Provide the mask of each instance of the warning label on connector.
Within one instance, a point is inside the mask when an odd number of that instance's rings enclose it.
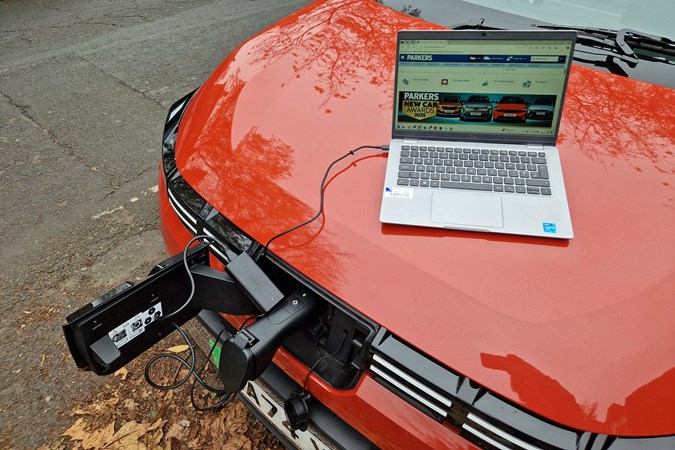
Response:
[[[111,339],[118,349],[145,331],[145,327],[162,316],[162,307],[161,303],[158,303],[147,310],[137,314],[108,333]]]

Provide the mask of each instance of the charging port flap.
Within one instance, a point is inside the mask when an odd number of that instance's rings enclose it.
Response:
[[[79,368],[92,371],[99,375],[107,375],[119,369],[159,341],[175,329],[169,320],[161,320],[162,316],[170,313],[181,307],[190,295],[191,285],[181,254],[157,265],[146,279],[135,285],[125,283],[100,297],[67,317],[63,330],[70,352]],[[189,249],[186,256],[189,266],[208,265],[208,245],[202,244]],[[170,320],[179,325],[195,316],[201,310],[194,304],[190,304]]]

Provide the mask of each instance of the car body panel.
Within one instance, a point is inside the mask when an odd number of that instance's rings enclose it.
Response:
[[[467,450],[479,450],[476,446],[469,444],[456,433],[448,433],[448,428],[419,410],[374,380],[367,373],[353,388],[346,390],[335,389],[320,381],[315,375],[308,378],[306,386],[313,396],[337,415],[355,428],[378,447],[394,450],[420,449],[425,448],[437,450],[463,448]],[[160,176],[159,197],[162,235],[169,254],[177,254],[183,251],[185,243],[192,238],[169,203],[167,192]],[[303,384],[308,373],[307,367],[301,363],[290,353],[281,347],[274,356],[273,363],[279,367],[299,385]],[[236,328],[243,326],[246,319],[242,316],[223,316]],[[219,267],[219,262],[212,257],[211,267]],[[225,270],[221,262],[219,270]]]
[[[335,169],[327,184],[323,218],[273,242],[271,251],[346,303],[433,358],[533,412],[567,426],[595,432],[630,436],[673,434],[675,419],[675,323],[675,226],[674,169],[675,130],[669,106],[675,102],[674,90],[573,65],[558,143],[575,237],[572,241],[385,225],[378,222],[386,159],[382,152],[365,150]],[[181,123],[177,144],[177,164],[184,178],[214,207],[253,238],[263,243],[278,233],[311,217],[318,207],[320,182],[326,166],[349,150],[363,144],[388,144],[391,134],[395,34],[398,29],[426,29],[439,27],[393,12],[371,1],[318,1],[248,41],[228,57],[194,96]]]

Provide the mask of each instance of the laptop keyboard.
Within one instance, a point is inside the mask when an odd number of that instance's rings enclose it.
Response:
[[[408,186],[424,188],[457,189],[513,193],[517,194],[550,196],[551,192],[548,169],[545,152],[522,151],[450,147],[402,145],[397,184],[401,186]]]

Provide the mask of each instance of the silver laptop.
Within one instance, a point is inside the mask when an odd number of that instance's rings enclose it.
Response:
[[[380,216],[381,222],[386,223],[571,239],[573,234],[558,151],[555,147],[576,34],[568,31],[402,31],[398,33],[392,141],[390,145]]]

